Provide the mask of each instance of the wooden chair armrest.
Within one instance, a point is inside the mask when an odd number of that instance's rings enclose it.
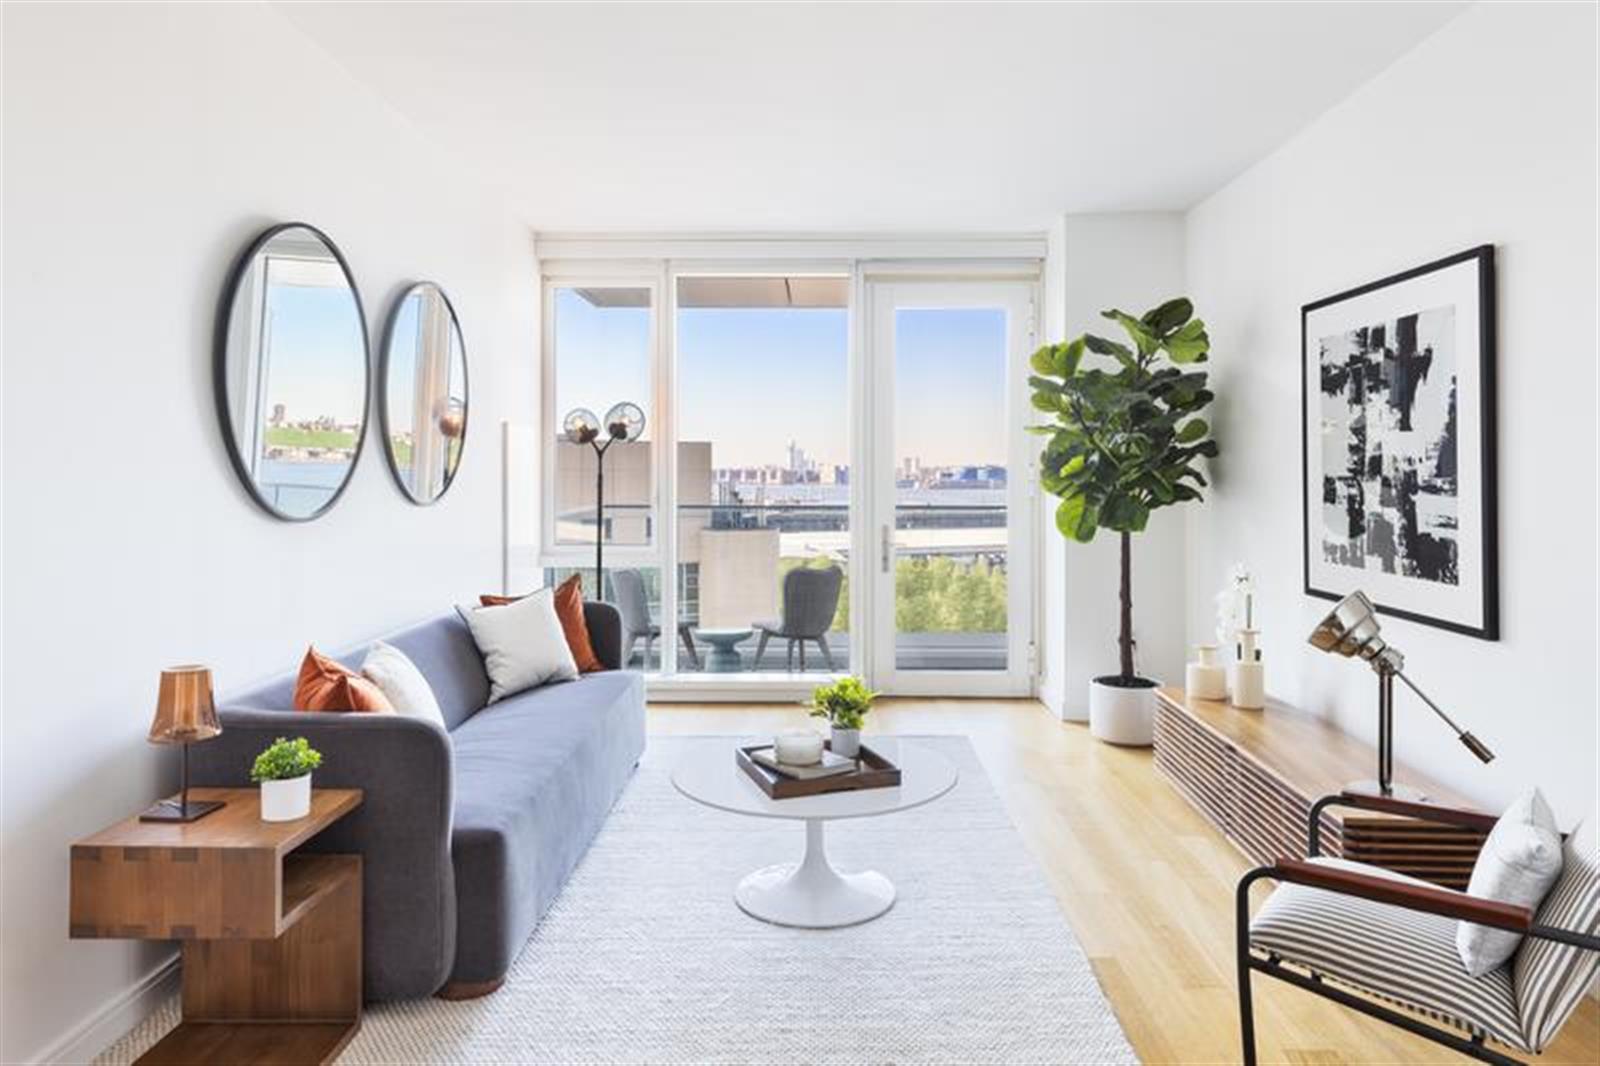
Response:
[[[1471,896],[1445,889],[1418,885],[1301,860],[1281,858],[1272,866],[1270,876],[1281,882],[1290,882],[1456,919],[1526,934],[1533,930],[1534,914],[1529,908]]]
[[[1339,805],[1377,811],[1486,832],[1492,831],[1499,816],[1474,810],[1349,791],[1343,791],[1338,796]]]

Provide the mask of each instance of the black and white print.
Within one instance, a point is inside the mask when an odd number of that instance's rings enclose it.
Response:
[[[1307,593],[1334,599],[1360,588],[1386,613],[1497,640],[1493,370],[1494,349],[1493,248],[1486,245],[1302,307],[1304,555]]]
[[[1319,344],[1323,463],[1321,552],[1327,562],[1452,585],[1459,584],[1455,351],[1456,307],[1445,305],[1323,337]]]

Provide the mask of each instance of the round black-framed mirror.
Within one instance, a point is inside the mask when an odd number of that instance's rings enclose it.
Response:
[[[469,378],[464,340],[454,305],[440,286],[430,281],[415,282],[396,298],[385,321],[380,358],[379,419],[386,460],[398,487],[411,502],[425,507],[441,499],[454,481],[464,451],[470,404]]]
[[[342,253],[324,232],[306,223],[292,222],[270,227],[255,238],[232,267],[219,307],[214,351],[214,395],[230,461],[251,497],[270,515],[286,521],[310,521],[326,513],[342,495],[356,469],[366,434],[371,388],[370,339],[358,287]]]

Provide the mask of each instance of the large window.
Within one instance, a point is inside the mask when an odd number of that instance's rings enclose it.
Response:
[[[854,673],[881,691],[957,695],[1022,694],[1032,685],[1031,505],[1027,485],[1033,441],[1026,436],[1026,363],[1033,339],[1037,260],[1005,259],[807,257],[831,242],[799,242],[787,253],[697,256],[706,242],[554,239],[573,252],[545,257],[544,471],[539,565],[550,583],[581,572],[588,596],[610,601],[622,611],[629,666],[656,674],[657,693],[711,699],[746,690],[798,697],[825,675]],[[640,440],[612,445],[600,465],[591,446],[567,441],[562,423],[575,408],[596,416],[625,401],[643,409],[647,427]],[[639,247],[680,246],[686,259],[647,258]],[[596,537],[603,541],[603,579],[595,581]],[[597,513],[597,474],[603,474],[603,518]],[[619,256],[594,259],[597,243]]]
[[[849,663],[849,483],[850,479],[848,278],[840,276],[701,277],[680,277],[676,289],[678,566],[681,612],[702,645],[693,656],[679,654],[678,671],[847,670]]]

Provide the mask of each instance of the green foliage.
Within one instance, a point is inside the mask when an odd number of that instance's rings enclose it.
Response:
[[[1067,343],[1042,347],[1032,356],[1032,406],[1053,418],[1046,424],[1028,428],[1046,438],[1041,457],[1041,483],[1061,500],[1055,517],[1058,530],[1075,541],[1089,542],[1101,526],[1122,533],[1142,532],[1153,509],[1202,498],[1200,489],[1208,483],[1195,461],[1218,454],[1208,423],[1197,415],[1215,397],[1206,387],[1206,371],[1187,368],[1206,361],[1210,343],[1203,321],[1194,318],[1191,301],[1177,297],[1136,318],[1115,308],[1101,314],[1121,326],[1132,346],[1088,333]],[[1099,365],[1086,364],[1085,355],[1100,356]]]
[[[865,715],[870,712],[872,702],[878,694],[868,689],[859,677],[847,676],[830,684],[818,686],[813,693],[810,716],[827,719],[832,726],[842,729],[858,729],[862,727]]]
[[[322,763],[322,755],[310,746],[306,738],[300,737],[292,741],[279,737],[256,757],[251,773],[251,779],[256,782],[297,778],[311,772]]]
[[[947,557],[936,556],[931,558],[899,559],[896,564],[895,605],[896,629],[900,632],[1004,632],[1007,621],[1006,571],[981,560],[967,566]]]

